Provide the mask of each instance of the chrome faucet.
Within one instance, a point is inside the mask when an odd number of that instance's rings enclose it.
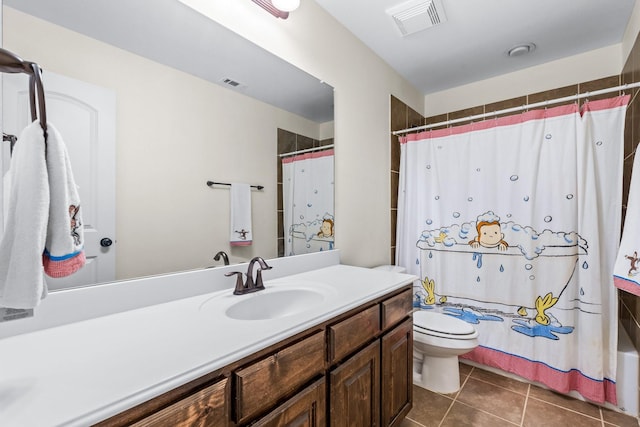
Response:
[[[228,277],[236,275],[236,286],[234,292],[235,295],[241,295],[265,289],[262,277],[262,270],[268,270],[273,268],[267,264],[262,257],[254,257],[249,263],[246,275],[246,280],[243,284],[242,278],[243,272],[232,272],[224,274]],[[260,266],[258,270],[257,270],[255,283],[253,279],[253,266],[257,261]]]
[[[216,261],[219,261],[221,256],[223,258],[224,266],[229,265],[229,259],[227,253],[223,251],[219,251],[214,257],[213,259]]]

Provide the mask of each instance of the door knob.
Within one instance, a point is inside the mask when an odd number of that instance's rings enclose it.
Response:
[[[112,245],[113,243],[114,242],[110,239],[105,237],[100,240],[100,245],[103,247],[108,247]]]

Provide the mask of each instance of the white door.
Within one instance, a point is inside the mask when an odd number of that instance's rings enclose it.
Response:
[[[82,269],[69,277],[56,279],[47,277],[47,283],[50,290],[79,286],[115,280],[115,255],[116,251],[115,224],[115,95],[113,91],[44,70],[43,81],[46,97],[47,122],[53,124],[59,131],[67,147],[82,206],[84,227],[86,264]],[[28,76],[23,74],[3,74],[3,133],[17,135],[31,121],[28,92]],[[6,146],[2,153],[6,165]]]

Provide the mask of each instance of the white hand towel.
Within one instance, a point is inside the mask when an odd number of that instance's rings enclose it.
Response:
[[[9,195],[9,206],[7,214],[4,233],[0,242],[0,306],[5,307],[26,309],[35,307],[47,294],[42,265],[42,254],[45,244],[49,206],[49,188],[45,158],[44,134],[37,120],[25,128],[20,135],[13,151],[9,172],[11,185]]]
[[[66,147],[61,136],[55,127],[48,123],[47,156],[46,160],[50,195],[50,204],[46,243],[43,258],[44,269],[46,274],[54,278],[65,277],[74,273],[85,264],[83,229],[80,200],[74,179]]]
[[[251,190],[249,184],[237,183],[232,183],[230,193],[231,216],[230,241],[230,246],[248,246],[252,244],[251,202]]]

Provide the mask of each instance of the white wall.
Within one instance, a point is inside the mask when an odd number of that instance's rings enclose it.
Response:
[[[640,32],[640,2],[636,1],[635,5],[628,22],[625,31],[622,42],[622,55],[625,62],[629,55],[633,47],[639,32]]]
[[[610,76],[620,74],[633,47],[640,30],[640,2],[636,2],[626,27],[623,39],[619,44],[595,50],[504,75],[476,82],[425,96],[425,113],[426,117],[512,98]]]
[[[539,92],[619,74],[624,66],[621,43],[570,57],[565,58],[537,66],[468,84],[425,96],[425,117],[437,115]]]
[[[640,2],[636,2],[628,23],[621,43],[515,72],[461,86],[425,96],[425,116],[427,117],[512,98],[588,81],[620,74],[632,49],[640,30]]]
[[[423,96],[312,0],[303,0],[300,7],[286,21],[275,18],[250,1],[225,1],[193,0],[198,9],[218,22],[280,57],[335,87],[335,146],[336,247],[340,248],[342,262],[353,265],[368,266],[390,262],[390,185],[389,174],[390,166],[389,141],[390,93],[419,111],[423,110]]]
[[[278,127],[315,138],[320,138],[320,125],[197,78],[5,7],[3,31],[5,48],[26,59],[37,61],[44,70],[45,87],[47,70],[115,90],[117,99],[117,190],[117,278],[133,277],[211,265],[213,255],[219,250],[226,250],[233,259],[248,259],[258,254],[266,258],[277,257],[277,229],[276,146]],[[229,249],[229,190],[206,187],[206,180],[260,184],[265,186],[264,192],[252,192],[254,244],[250,247]]]

